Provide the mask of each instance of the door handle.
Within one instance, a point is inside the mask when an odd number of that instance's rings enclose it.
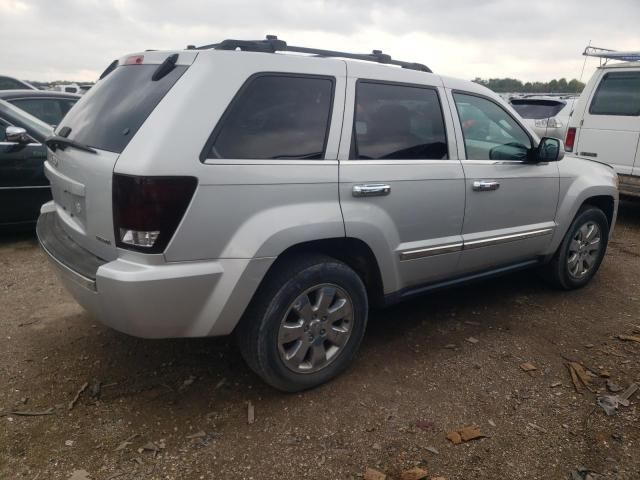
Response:
[[[496,190],[500,187],[500,183],[496,181],[489,181],[481,180],[479,181],[474,181],[473,184],[473,190],[476,191],[492,191]]]
[[[380,196],[384,196],[389,195],[391,187],[387,184],[361,184],[359,185],[354,185],[352,191],[352,195],[355,197],[363,197]]]

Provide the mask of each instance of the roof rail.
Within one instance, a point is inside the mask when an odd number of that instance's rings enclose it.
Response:
[[[399,66],[403,68],[431,73],[433,71],[425,65],[418,63],[406,62],[392,59],[390,55],[385,54],[379,50],[374,50],[369,54],[358,54],[338,51],[292,46],[272,35],[267,35],[265,40],[241,40],[227,39],[219,43],[206,45],[197,47],[192,45],[187,46],[187,49],[204,50],[208,49],[227,50],[234,50],[239,49],[243,51],[270,53],[274,53],[280,51],[303,53],[323,57],[337,57],[360,60]]]
[[[607,60],[617,60],[631,62],[636,61],[640,61],[640,51],[628,51],[624,52],[607,49],[593,46],[589,46],[584,49],[583,55],[586,56],[599,58]]]

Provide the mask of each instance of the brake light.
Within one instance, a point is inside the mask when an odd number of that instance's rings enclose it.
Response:
[[[148,253],[162,253],[171,239],[185,213],[197,186],[197,179],[193,177],[145,177],[114,174],[112,195],[113,199],[113,214],[116,245],[122,248]]]
[[[565,151],[569,152],[573,152],[576,134],[576,128],[574,127],[570,127],[567,131],[565,142]]]
[[[125,64],[128,65],[139,65],[143,63],[144,57],[143,55],[137,55],[135,56],[131,56],[126,59]]]

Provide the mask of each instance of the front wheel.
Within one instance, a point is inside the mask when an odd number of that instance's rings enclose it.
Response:
[[[581,208],[568,230],[558,250],[549,264],[544,267],[545,276],[557,287],[567,290],[580,288],[588,284],[597,272],[604,257],[608,242],[609,224],[606,216],[598,207],[586,206]]]
[[[279,266],[266,278],[244,316],[236,332],[241,351],[246,362],[265,382],[278,389],[291,392],[299,391],[314,387],[330,380],[347,368],[360,344],[366,328],[368,309],[368,302],[365,287],[358,274],[345,264],[330,257],[313,256],[289,260]]]

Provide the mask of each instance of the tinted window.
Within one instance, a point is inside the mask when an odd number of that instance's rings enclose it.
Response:
[[[304,77],[273,75],[261,75],[250,80],[233,101],[214,132],[214,142],[209,153],[208,158],[241,159],[323,159],[332,102],[333,81],[326,78]]]
[[[32,98],[28,99],[22,99],[10,100],[10,102],[39,119],[50,125],[58,125],[73,103],[75,103],[64,100],[41,98]]]
[[[163,77],[153,82],[151,78],[159,65],[145,64],[118,67],[104,78],[96,83],[73,107],[64,118],[61,126],[72,128],[68,138],[95,148],[121,153],[140,127],[165,95],[186,70],[187,66],[177,66]]]
[[[635,116],[640,115],[640,72],[617,72],[615,73],[607,73],[603,78],[598,87],[591,104],[589,112],[595,115],[616,115]]]
[[[525,100],[516,99],[511,101],[512,106],[522,118],[531,119],[542,119],[554,117],[562,110],[566,103],[561,102],[544,100]]]
[[[495,103],[489,100],[476,96],[454,93],[454,98],[463,133],[467,159],[482,160],[525,160],[532,146],[530,139],[524,129],[503,109]]]
[[[358,82],[354,120],[354,139],[352,149],[352,158],[361,159],[443,159],[448,158],[448,152],[443,117],[437,93],[434,89],[363,82]]]
[[[28,85],[13,78],[0,76],[0,90],[28,89],[31,89]]]

